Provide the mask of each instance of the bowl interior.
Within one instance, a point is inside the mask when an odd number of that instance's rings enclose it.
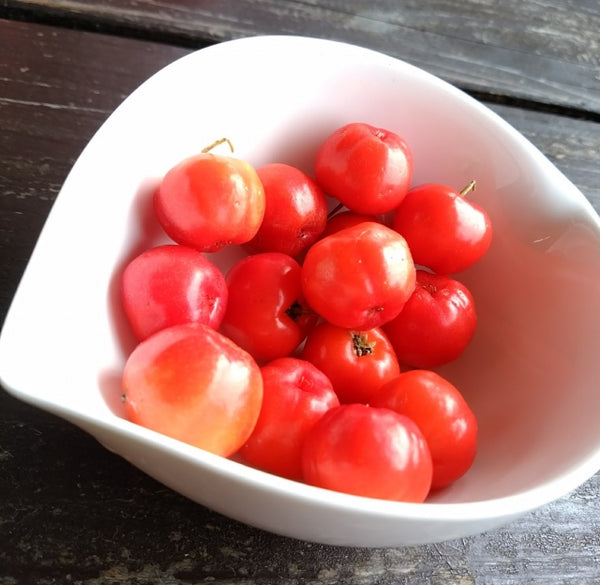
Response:
[[[121,418],[120,373],[133,342],[119,305],[118,280],[126,262],[145,248],[167,241],[152,215],[150,195],[163,173],[173,164],[224,136],[234,143],[235,155],[258,165],[275,161],[292,163],[311,173],[314,151],[327,134],[345,122],[362,121],[394,130],[406,138],[415,156],[415,182],[443,182],[459,188],[476,178],[478,188],[469,196],[489,210],[495,230],[491,250],[479,264],[459,276],[473,290],[480,322],[475,339],[461,359],[441,370],[462,390],[480,420],[480,446],[476,462],[466,477],[431,500],[440,503],[461,504],[517,496],[551,481],[559,485],[548,497],[570,490],[600,467],[600,427],[595,419],[600,408],[600,362],[596,357],[600,315],[600,233],[597,216],[578,190],[520,135],[485,108],[452,87],[409,65],[371,51],[332,42],[290,37],[262,37],[221,44],[189,55],[150,78],[116,110],[82,153],[60,193],[29,264],[6,321],[0,347],[0,372],[3,384],[18,397],[55,412],[102,436],[114,449],[127,455],[127,442],[134,438],[138,450],[161,441]],[[263,474],[261,481],[265,490],[286,490],[286,484]],[[231,250],[216,257],[224,270],[241,252]],[[214,465],[212,458],[187,465]],[[175,458],[179,447],[165,441]]]

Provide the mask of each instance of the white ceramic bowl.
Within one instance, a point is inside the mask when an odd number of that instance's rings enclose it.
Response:
[[[181,58],[148,80],[115,111],[82,153],[64,185],[46,223],[5,322],[0,343],[1,383],[15,396],[70,420],[149,475],[196,501],[233,518],[281,534],[324,543],[363,546],[391,546],[434,542],[465,536],[497,526],[569,492],[600,469],[599,333],[600,329],[600,233],[598,217],[581,193],[535,148],[495,114],[451,86],[410,65],[378,53],[339,43],[297,37],[257,37],[220,44]],[[133,342],[118,303],[118,280],[125,262],[144,249],[165,240],[152,215],[149,197],[162,174],[180,159],[225,136],[233,141],[237,155],[257,165],[277,160],[295,164],[310,172],[313,153],[322,139],[338,125],[359,120],[394,130],[406,138],[415,155],[415,183],[437,180],[459,188],[475,177],[479,187],[471,196],[489,210],[495,229],[495,239],[485,259],[461,276],[474,293],[480,315],[477,335],[464,356],[443,371],[464,393],[479,419],[480,449],[470,473],[426,504],[394,503],[339,494],[279,478],[212,455],[131,424],[121,416],[120,374]]]

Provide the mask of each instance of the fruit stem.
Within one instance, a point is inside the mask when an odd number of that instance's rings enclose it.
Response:
[[[366,334],[354,332],[351,332],[352,341],[353,345],[353,351],[357,357],[361,357],[374,354],[374,349],[375,343],[369,341]]]
[[[201,153],[207,153],[214,149],[216,147],[224,143],[227,143],[232,153],[233,151],[234,153],[234,148],[232,143],[231,142],[228,138],[224,137],[217,140],[213,142],[213,143],[202,149]]]
[[[316,315],[312,310],[305,309],[302,304],[296,300],[295,300],[290,307],[285,310],[286,315],[290,318],[295,322],[303,315]]]
[[[476,181],[472,179],[459,193],[461,197],[465,197],[468,193],[474,190],[475,190],[476,185]]]

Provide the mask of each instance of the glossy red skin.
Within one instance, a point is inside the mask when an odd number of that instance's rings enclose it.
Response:
[[[280,252],[295,257],[318,239],[326,224],[328,211],[325,195],[317,183],[300,169],[283,163],[272,163],[259,168],[257,172],[265,190],[266,207],[263,220],[257,233],[249,244],[256,252]]]
[[[351,123],[337,129],[323,141],[315,157],[315,177],[326,193],[336,198],[354,212],[370,215],[387,213],[397,207],[408,192],[413,175],[413,161],[411,152],[405,141],[396,133],[364,123]]]
[[[325,237],[349,227],[353,227],[361,223],[368,222],[375,222],[382,223],[375,215],[358,214],[349,210],[347,210],[337,213],[328,219],[325,229],[321,235],[321,237]]]
[[[478,205],[448,186],[437,184],[425,184],[411,189],[396,211],[392,221],[392,227],[406,238],[416,263],[440,274],[452,274],[464,271],[482,258],[490,246],[492,237],[492,228],[491,221],[486,211]]]
[[[249,464],[266,471],[291,479],[300,479],[302,475],[301,458],[302,447],[306,435],[312,427],[329,409],[339,405],[339,401],[327,376],[310,363],[293,357],[285,357],[270,362],[261,368],[263,380],[263,403],[254,431],[239,453]]]
[[[415,268],[410,251],[404,239],[391,229],[377,222],[366,222],[340,231],[318,241],[308,250],[302,268],[302,286],[307,303],[326,320],[335,325],[349,329],[366,330],[378,327],[396,317],[415,288]]]
[[[207,153],[203,153],[183,160],[167,172],[154,195],[154,208],[156,216],[166,233],[176,242],[204,252],[214,252],[230,244],[244,244],[255,236],[263,219],[265,208],[265,198],[264,189],[256,171],[248,162],[235,158]]]
[[[306,437],[302,455],[304,480],[308,483],[319,487],[361,496],[407,502],[419,503],[425,500],[430,490],[432,474],[432,460],[425,438],[415,423],[406,417],[386,408],[375,408],[360,404],[348,404],[333,408],[323,415]]]
[[[354,331],[332,325],[326,322],[321,322],[309,333],[300,356],[313,364],[328,376],[341,403],[370,403],[382,385],[400,375],[400,368],[393,347],[381,329],[377,328],[365,331]]]
[[[440,366],[456,359],[461,355],[473,338],[477,324],[477,316],[474,299],[468,288],[458,280],[445,275],[438,275],[422,270],[418,270],[415,290],[398,316],[383,327],[395,351],[400,363],[419,368],[432,368]]]
[[[432,489],[440,489],[449,485],[464,475],[471,467],[477,453],[477,421],[473,412],[458,389],[447,380],[431,370],[412,370],[403,373],[398,377],[383,386],[374,401],[373,406],[391,409],[400,414],[405,415],[415,422],[424,435],[429,447],[433,463]]]
[[[199,324],[185,324],[164,329],[139,344],[130,355],[124,368],[122,385],[127,417],[135,423],[168,436],[224,457],[232,455],[243,445],[250,435],[258,418],[262,400],[262,379],[259,367],[250,355],[224,336],[207,326]]]
[[[173,244],[152,248],[135,257],[126,267],[121,278],[121,297],[124,310],[135,336],[141,341],[157,331],[174,325],[191,322],[203,323],[215,329],[219,327],[226,310],[228,291],[225,277],[217,267],[201,253],[191,248]]]
[[[317,315],[309,309],[305,302],[300,283],[301,269],[297,261],[285,254],[273,252],[251,255],[241,260],[232,267],[226,277],[229,293],[228,306],[220,330],[251,354],[261,363],[290,355],[304,339],[309,331],[316,323],[318,319]]]

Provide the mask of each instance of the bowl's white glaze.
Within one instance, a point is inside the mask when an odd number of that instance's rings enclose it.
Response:
[[[148,80],[118,108],[89,143],[64,184],[41,235],[7,317],[0,341],[0,373],[2,384],[17,397],[55,413],[87,430],[106,446],[167,485],[198,502],[234,518],[277,533],[319,542],[360,546],[390,546],[433,542],[464,536],[493,527],[568,493],[600,469],[600,406],[598,349],[600,333],[600,231],[598,217],[581,193],[523,137],[494,114],[453,87],[410,65],[378,53],[341,43],[297,37],[255,37],[216,45],[181,58]],[[134,343],[119,306],[118,281],[124,264],[143,249],[166,240],[151,214],[150,196],[161,175],[173,164],[225,135],[233,141],[237,155],[256,165],[276,161],[288,162],[311,172],[316,145],[333,129],[349,121],[362,121],[394,130],[406,138],[415,156],[415,183],[437,181],[460,188],[474,177],[479,186],[471,196],[489,211],[496,233],[487,257],[459,277],[472,288],[480,315],[477,336],[463,357],[442,371],[462,390],[480,420],[480,448],[473,469],[455,485],[421,505],[372,500],[335,493],[278,478],[192,448],[127,422],[121,415],[120,372]],[[239,252],[229,250],[217,259],[226,268]]]

